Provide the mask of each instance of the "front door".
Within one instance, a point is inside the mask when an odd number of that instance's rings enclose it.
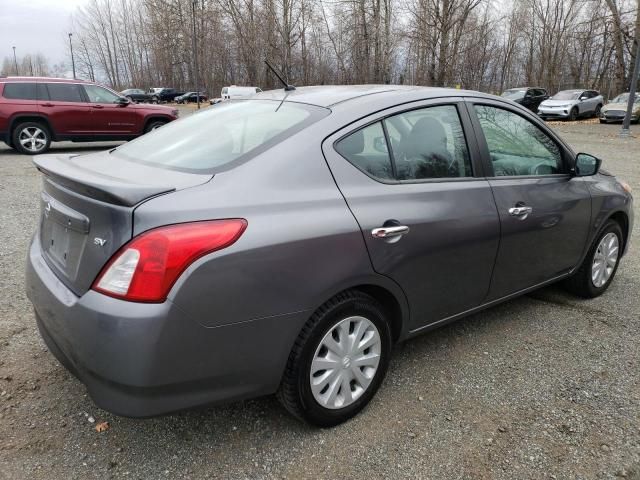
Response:
[[[582,179],[570,176],[568,166],[571,154],[542,126],[503,105],[483,101],[478,103],[469,102],[470,111],[479,134],[478,139],[485,161],[486,170],[493,175],[490,181],[501,222],[501,240],[488,301],[496,299],[563,275],[578,264],[587,241],[591,212],[591,196]]]
[[[94,133],[98,135],[114,135],[131,134],[140,133],[142,126],[139,117],[136,113],[134,105],[118,103],[121,97],[105,88],[95,85],[83,85],[88,99],[92,114],[92,125]]]
[[[469,118],[463,103],[452,98],[441,102],[423,102],[412,107],[403,106],[357,122],[326,140],[323,145],[323,151],[339,187],[360,226],[375,270],[395,280],[407,295],[411,312],[410,328],[415,329],[470,309],[482,303],[488,291],[499,240],[499,221],[489,183],[481,174],[473,138],[466,138],[465,131],[470,132]]]

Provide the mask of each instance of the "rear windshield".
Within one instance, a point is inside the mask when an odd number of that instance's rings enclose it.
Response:
[[[519,99],[524,98],[525,94],[526,94],[526,90],[522,89],[511,89],[503,92],[501,96],[508,99]]]
[[[327,115],[330,111],[324,108],[298,103],[263,100],[239,100],[227,102],[210,107],[200,112],[168,124],[112,151],[113,155],[124,157],[129,160],[170,169],[196,173],[212,173],[237,159],[249,157],[269,148]]]

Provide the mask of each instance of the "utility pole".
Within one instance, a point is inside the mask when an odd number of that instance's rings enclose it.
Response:
[[[17,60],[16,53],[16,48],[17,47],[13,46],[14,64],[15,70],[15,74],[17,77],[19,73],[18,70]]]
[[[630,121],[636,94],[638,79],[639,74],[640,76],[640,42],[638,42],[635,59],[635,65],[631,80],[627,109],[623,124],[622,129],[619,135],[621,137],[627,137],[631,136],[630,129]]]
[[[72,63],[73,79],[77,78],[76,77],[75,63],[73,50],[72,43],[72,33],[68,33],[70,50]]]
[[[192,0],[192,16],[193,38],[193,45],[194,67],[194,75],[196,96],[197,104],[197,108],[200,109],[200,103],[199,80],[197,47],[196,30],[196,5],[198,2],[198,0]]]

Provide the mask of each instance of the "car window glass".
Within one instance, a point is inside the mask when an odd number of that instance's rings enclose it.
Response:
[[[90,102],[94,103],[111,104],[117,103],[120,97],[114,93],[102,87],[94,85],[84,85],[85,91]]]
[[[495,107],[480,105],[476,105],[475,109],[487,143],[495,176],[525,175],[543,175],[563,173],[561,152],[557,144],[539,128],[528,120],[507,110]]]
[[[198,173],[210,172],[241,157],[252,153],[261,147],[267,148],[276,144],[328,114],[328,109],[291,102],[255,101],[228,101],[213,109],[207,109],[151,132],[114,150],[112,154],[124,157],[130,160],[165,168]]]
[[[347,136],[336,143],[336,150],[351,163],[361,170],[378,179],[393,179],[393,171],[390,157],[387,150],[386,140],[382,126],[380,122],[376,122]]]
[[[54,83],[48,83],[47,88],[49,92],[50,100],[54,101],[71,102],[84,102],[79,86],[76,84]]]
[[[472,176],[472,171],[469,154],[457,109],[454,105],[443,105],[414,110],[390,117],[384,121],[389,133],[398,180],[410,180]]]
[[[37,100],[37,94],[36,83],[6,83],[4,87],[3,96],[5,98],[10,99],[33,100]]]

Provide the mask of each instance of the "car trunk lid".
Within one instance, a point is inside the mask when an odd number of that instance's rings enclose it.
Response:
[[[42,155],[34,158],[34,163],[44,175],[41,197],[41,214],[39,236],[44,259],[59,279],[78,296],[86,292],[110,257],[132,237],[134,211],[137,205],[150,198],[207,182],[213,175],[185,173],[144,165],[101,152],[88,155]]]

